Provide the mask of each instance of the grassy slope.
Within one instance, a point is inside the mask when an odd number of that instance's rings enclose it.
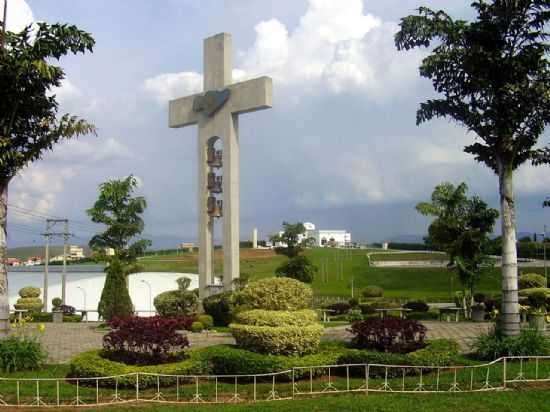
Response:
[[[371,254],[371,260],[378,261],[444,261],[448,259],[448,256],[444,253],[425,253],[421,252],[407,253],[376,253]]]
[[[352,250],[351,256],[335,249],[320,249],[309,249],[307,253],[319,270],[313,285],[316,295],[329,296],[351,296],[350,284],[353,276],[356,292],[368,285],[377,285],[383,287],[387,297],[418,298],[434,300],[448,300],[452,298],[453,292],[459,289],[459,281],[446,268],[376,268],[368,266],[366,255],[368,250]],[[249,274],[255,279],[273,275],[276,267],[284,261],[285,257],[273,255],[269,252],[248,250],[244,249],[241,253],[241,272]],[[147,271],[169,271],[197,273],[197,254],[186,254],[182,256],[153,256],[142,259],[141,262]],[[479,292],[498,294],[500,289],[500,268],[493,268],[482,279],[478,288]],[[338,256],[343,263],[344,271],[343,280],[338,278]],[[215,264],[217,273],[221,272],[222,264],[221,255],[218,251]],[[321,273],[321,268],[325,264],[328,271],[328,282],[324,282]],[[542,268],[534,268],[527,271],[542,273]]]

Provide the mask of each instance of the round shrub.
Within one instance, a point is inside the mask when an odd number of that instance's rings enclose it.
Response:
[[[306,309],[292,312],[288,311],[269,311],[259,309],[242,312],[236,315],[236,321],[242,324],[257,326],[297,326],[313,324],[317,322],[317,314],[315,311]]]
[[[277,355],[288,355],[299,356],[315,352],[320,344],[320,339],[323,333],[324,328],[319,324],[315,324],[304,326],[297,326],[293,325],[285,326],[256,326],[240,324],[231,324],[230,329],[239,347],[256,352]]]
[[[159,315],[165,317],[175,317],[188,315],[197,310],[198,298],[195,292],[178,290],[173,290],[161,293],[154,298],[154,305]]]
[[[232,321],[234,308],[233,299],[233,292],[224,292],[204,298],[202,303],[204,312],[213,317],[214,325],[219,326],[227,326]]]
[[[25,287],[24,287],[19,290],[19,294],[21,298],[39,298],[41,293],[41,292],[40,288],[35,287],[31,286],[27,286]]]
[[[205,328],[205,327],[202,322],[196,321],[192,323],[191,327],[191,331],[195,333],[197,333],[202,332]]]
[[[357,308],[359,305],[359,299],[355,298],[350,298],[348,302],[352,309],[353,308]]]
[[[376,312],[374,304],[366,303],[361,303],[359,306],[360,309],[362,314],[364,315],[375,314]]]
[[[428,312],[429,308],[429,305],[423,301],[410,301],[403,305],[404,308],[410,309],[414,312]]]
[[[198,316],[197,321],[203,324],[204,328],[208,330],[212,328],[214,324],[212,316],[203,314],[203,315]]]
[[[62,304],[62,299],[58,297],[54,297],[51,302],[54,309],[55,309],[59,308]]]
[[[382,288],[378,286],[372,285],[373,286],[368,286],[361,292],[363,297],[366,298],[371,298],[382,297],[384,292]]]
[[[519,291],[519,296],[522,297],[526,297],[528,298],[531,294],[541,292],[545,294],[547,298],[550,298],[550,288],[530,288],[528,289],[523,289]]]
[[[529,306],[530,306],[536,309],[540,309],[545,307],[546,305],[547,296],[544,292],[540,291],[538,291],[531,293],[528,297]]]
[[[326,308],[333,311],[332,315],[341,315],[348,314],[352,308],[352,307],[349,303],[343,302],[339,302],[327,306]]]
[[[534,273],[527,273],[529,274],[524,274],[519,277],[518,285],[520,289],[541,288],[546,288],[547,286],[546,278],[542,275]]]
[[[311,307],[313,294],[311,287],[297,280],[288,278],[280,277],[282,278],[268,278],[259,280],[251,283],[244,289],[238,293],[238,299],[239,303],[252,309],[279,310],[295,311]]]

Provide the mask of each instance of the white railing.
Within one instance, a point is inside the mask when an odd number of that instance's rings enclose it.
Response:
[[[406,393],[477,392],[502,390],[529,382],[550,382],[550,356],[523,356],[501,358],[486,364],[466,366],[438,366],[359,364],[331,365],[296,367],[285,371],[263,374],[237,375],[188,375],[145,373],[133,373],[113,376],[82,378],[0,378],[0,407],[27,407],[96,406],[119,403],[155,402],[164,403],[220,403],[269,401],[343,393],[361,392],[366,394],[379,392]]]

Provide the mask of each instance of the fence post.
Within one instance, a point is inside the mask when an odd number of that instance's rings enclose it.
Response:
[[[139,401],[139,372],[136,372],[136,402]]]
[[[292,372],[292,399],[296,398],[295,397],[295,370],[293,367]]]
[[[508,358],[504,357],[503,362],[503,387],[506,388],[507,386],[507,359]]]

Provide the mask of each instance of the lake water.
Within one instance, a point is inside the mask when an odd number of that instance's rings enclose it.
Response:
[[[66,286],[66,304],[73,306],[78,310],[96,311],[98,305],[105,280],[105,274],[101,265],[83,265],[73,266],[69,265],[67,269]],[[129,282],[129,292],[136,311],[142,316],[146,316],[150,314],[149,310],[154,310],[153,300],[155,296],[165,291],[177,289],[177,278],[184,277],[191,279],[190,290],[198,287],[198,274],[158,272],[144,272],[130,275]],[[19,297],[18,291],[25,286],[34,286],[43,289],[44,267],[23,267],[13,268],[8,269],[9,295],[9,301],[11,310]],[[61,297],[61,266],[50,266],[48,280],[48,310],[51,310],[51,300],[55,297]],[[89,320],[97,320],[97,312],[89,312]],[[147,282],[151,288],[151,295],[148,285],[142,281]]]

